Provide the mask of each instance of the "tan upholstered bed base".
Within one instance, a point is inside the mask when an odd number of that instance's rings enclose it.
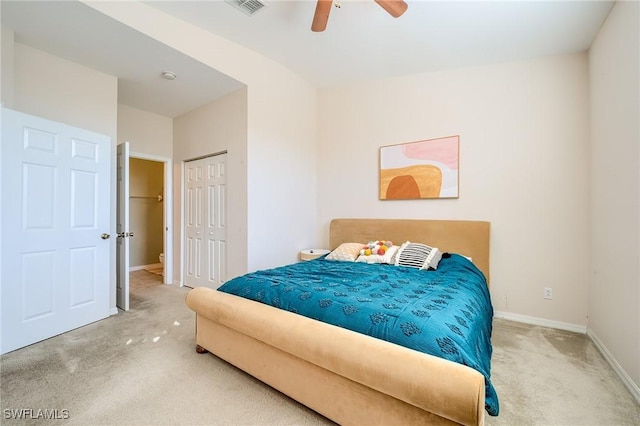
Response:
[[[196,343],[207,350],[332,420],[342,425],[484,424],[484,376],[471,368],[269,306],[207,288],[201,287],[188,292],[186,304],[196,312]],[[471,226],[478,224],[487,232],[483,243],[474,240],[471,248],[461,244],[467,255],[482,257],[485,249],[488,270],[488,224],[484,222],[467,222]],[[417,240],[412,241],[430,243],[429,239]],[[425,221],[433,224],[440,221]]]
[[[285,311],[206,288],[197,288],[187,294],[187,305],[197,313],[196,343],[218,356],[332,420],[342,425],[482,424],[484,417],[484,379],[481,374],[467,367],[334,326],[316,321]]]

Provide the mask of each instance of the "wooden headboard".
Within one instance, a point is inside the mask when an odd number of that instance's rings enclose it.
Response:
[[[352,242],[365,243],[379,239],[389,240],[398,245],[408,241],[422,243],[438,248],[442,252],[458,253],[472,258],[473,262],[484,274],[488,284],[490,276],[490,222],[482,221],[434,220],[394,219],[333,219],[330,225],[330,248],[333,249],[344,242]]]

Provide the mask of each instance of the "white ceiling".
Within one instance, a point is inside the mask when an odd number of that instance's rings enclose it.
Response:
[[[181,53],[174,50],[112,19],[77,1],[13,1],[1,0],[1,23],[14,30],[15,41],[34,47],[105,73],[118,77],[118,102],[168,117],[175,117],[239,88],[242,84]],[[161,73],[167,70],[174,72],[179,77],[172,81],[163,80]]]
[[[310,29],[316,1],[264,0],[268,5],[250,17],[221,0],[182,1],[146,1],[147,4],[267,56],[289,68],[317,87],[347,84],[356,81],[485,64],[514,61],[544,56],[584,51],[588,49],[614,2],[610,1],[425,1],[407,0],[409,7],[402,17],[394,19],[372,0],[340,0],[341,8],[332,7],[326,32],[314,33]],[[171,117],[177,116],[240,87],[240,83],[113,20],[78,2],[42,2],[2,0],[2,23],[15,31],[15,40],[118,77],[120,103]],[[179,77],[173,81],[162,80],[159,74],[165,70],[174,71]]]

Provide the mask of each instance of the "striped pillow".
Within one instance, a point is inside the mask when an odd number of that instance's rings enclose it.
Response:
[[[438,248],[419,243],[412,243],[408,241],[401,246],[396,255],[395,265],[411,267],[421,269],[437,269],[438,264],[442,257],[442,252],[440,252]]]

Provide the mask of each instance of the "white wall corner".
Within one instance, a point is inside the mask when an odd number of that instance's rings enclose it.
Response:
[[[494,318],[498,318],[522,323],[546,327],[567,331],[583,334],[587,334],[587,327],[585,326],[558,321],[551,320],[535,317],[501,311],[494,311]]]
[[[636,401],[640,404],[640,388],[626,372],[622,366],[617,361],[604,344],[591,329],[587,329],[587,335],[591,340],[621,380],[625,386],[630,392]]]

